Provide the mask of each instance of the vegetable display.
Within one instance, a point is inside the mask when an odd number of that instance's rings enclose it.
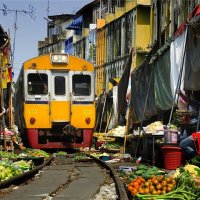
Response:
[[[119,143],[121,142],[118,142],[114,141],[116,142],[106,142],[103,146],[104,148],[111,149],[120,149],[121,144]]]
[[[168,174],[164,171],[154,166],[150,166],[143,164],[139,164],[134,171],[130,171],[129,173],[120,173],[121,176],[125,176],[120,178],[125,182],[127,190],[129,195],[131,195],[132,199],[143,200],[166,200],[164,199],[173,200],[200,200],[200,169],[198,166],[187,163],[187,164],[176,169],[174,173],[171,172]]]
[[[165,171],[163,171],[158,168],[154,166],[155,167],[147,167],[147,166],[143,164],[139,164],[141,165],[138,165],[136,172],[135,170],[135,175],[142,176],[145,180],[149,179],[154,175],[160,175],[165,174]]]
[[[35,163],[37,160],[35,159],[42,159],[42,162],[49,157],[49,154],[42,150],[36,149],[30,149],[29,148],[22,150],[23,151],[19,154],[16,154],[12,152],[2,151],[0,151],[0,182],[1,182],[16,176],[32,169],[35,167]],[[34,163],[33,161],[34,159]]]
[[[146,195],[157,195],[166,194],[167,192],[171,192],[174,188],[176,184],[176,180],[171,177],[160,175],[162,176],[153,176],[150,179],[146,180],[142,177],[138,177],[131,182],[128,186],[128,191],[130,191],[132,195],[138,195],[139,198],[141,196],[138,194]],[[142,195],[141,197],[143,197]]]
[[[173,200],[198,200],[200,196],[200,188],[196,186],[189,172],[185,171],[186,172],[182,172],[175,182],[177,182],[176,187],[172,188],[169,189],[172,190],[167,193],[162,193],[161,195],[155,194],[144,194],[146,195],[140,194],[136,194],[137,197],[142,200],[150,200],[148,199],[155,200],[161,200],[166,199]],[[172,180],[174,180],[173,178]],[[175,187],[175,184],[174,185]]]
[[[20,161],[15,162],[9,161],[1,161],[0,164],[0,182],[6,180],[15,176],[29,170],[33,167],[32,162],[33,161],[26,161],[22,160]]]
[[[198,156],[193,157],[190,161],[192,165],[196,165],[196,166],[200,167],[200,155],[196,155]]]
[[[190,176],[194,177],[198,175],[198,173],[200,170],[200,168],[198,166],[189,164],[187,164],[183,167],[177,168],[174,174],[173,173],[173,177],[177,178],[181,173],[182,172],[187,171],[190,175]]]
[[[42,150],[38,149],[34,149],[26,148],[27,149],[23,150],[21,154],[18,155],[23,158],[24,157],[45,157],[43,158],[47,159],[49,158],[49,154],[46,152]]]
[[[73,160],[76,162],[78,162],[85,159],[90,159],[90,157],[89,157],[83,153],[77,153],[73,156]]]

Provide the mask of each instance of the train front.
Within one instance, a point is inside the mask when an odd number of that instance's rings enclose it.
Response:
[[[92,138],[95,121],[94,87],[94,68],[92,64],[82,59],[64,54],[52,54],[50,55],[41,56],[31,59],[24,63],[24,72],[23,76],[24,84],[24,99],[25,99],[23,108],[25,131],[29,145],[33,148],[47,149],[50,148],[59,148],[90,147],[92,143]]]

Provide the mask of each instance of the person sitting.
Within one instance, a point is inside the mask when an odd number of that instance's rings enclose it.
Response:
[[[190,160],[191,159],[198,154],[197,149],[195,147],[195,142],[192,136],[192,133],[188,133],[186,132],[185,136],[184,134],[181,141],[180,142],[180,146],[182,149],[186,160]],[[189,106],[189,110],[194,114],[192,114],[193,116],[190,121],[191,125],[193,120],[194,123],[195,121],[195,125],[197,122],[197,126],[196,130],[192,131],[195,132],[199,129],[198,124],[199,126],[198,119],[199,121],[198,117],[200,101],[199,94],[200,94],[197,90],[196,92],[191,92],[190,97],[189,95],[189,100],[188,104]],[[186,131],[185,129],[184,131]]]
[[[185,159],[188,160],[192,159],[193,157],[197,155],[197,153],[194,142],[192,135],[189,136],[185,138],[180,142],[180,146],[182,149]]]

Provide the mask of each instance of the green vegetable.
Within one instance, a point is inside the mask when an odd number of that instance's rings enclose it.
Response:
[[[200,167],[200,156],[195,156],[195,157],[191,159],[191,164],[195,165]]]
[[[200,188],[196,187],[195,184],[190,175],[188,172],[182,172],[177,180],[177,184],[176,188],[172,191],[162,195],[153,195],[149,194],[145,195],[139,194],[136,195],[139,199],[144,200],[162,200],[166,199],[171,200],[198,200],[200,196]]]
[[[157,173],[157,175],[161,175],[164,174],[162,175],[166,174],[166,172],[162,170],[158,170]]]
[[[150,179],[152,175],[147,172],[144,172],[141,176],[146,180]]]
[[[149,168],[147,166],[143,164],[139,164],[137,167],[137,170],[147,170]]]
[[[136,170],[135,173],[135,175],[141,175],[146,172],[146,170],[140,169],[141,170]]]
[[[200,168],[196,168],[193,170],[197,171],[197,175],[200,176]]]
[[[157,175],[157,171],[153,170],[147,170],[146,173],[148,173],[150,175]]]
[[[158,175],[165,174],[165,171],[161,170],[158,168],[154,166],[154,167],[151,168],[146,171],[148,174],[153,175]]]

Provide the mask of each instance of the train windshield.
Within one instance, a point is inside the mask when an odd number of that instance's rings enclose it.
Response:
[[[31,73],[29,74],[28,75],[28,94],[31,95],[44,95],[48,94],[48,78],[47,74],[41,73]]]
[[[73,75],[73,95],[78,96],[89,96],[91,93],[91,76],[89,75],[83,75],[75,74],[77,75]]]

